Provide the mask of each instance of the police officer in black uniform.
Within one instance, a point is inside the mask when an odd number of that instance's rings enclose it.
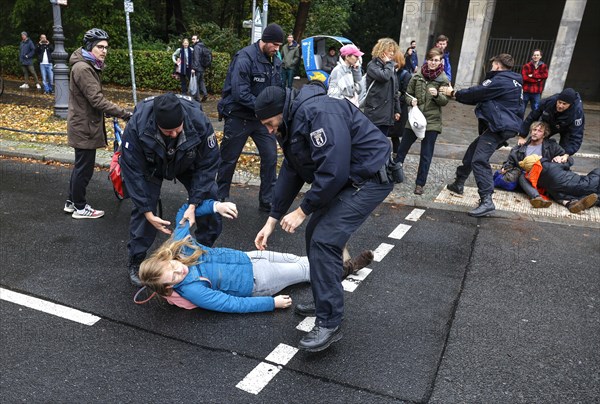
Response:
[[[205,199],[217,199],[217,186],[215,180],[220,160],[218,145],[212,125],[207,117],[190,97],[170,93],[156,97],[151,97],[138,104],[124,132],[121,163],[125,186],[133,204],[130,222],[130,239],[128,245],[129,260],[128,267],[131,282],[137,286],[142,286],[138,277],[139,267],[155,238],[157,230],[167,234],[172,233],[168,227],[171,223],[157,216],[157,208],[163,180],[177,180],[183,184],[188,192],[188,201],[190,205],[184,215],[184,220],[197,225],[195,236],[198,242],[211,247],[223,228],[219,215],[211,216],[195,217],[195,208]]]
[[[281,60],[275,55],[284,40],[284,32],[278,24],[270,24],[265,28],[259,41],[238,51],[230,64],[222,93],[223,98],[218,105],[219,114],[225,118],[224,135],[221,144],[221,163],[218,176],[219,196],[221,200],[228,198],[231,184],[237,162],[249,136],[252,138],[258,149],[260,157],[260,176],[259,209],[266,212],[270,211],[273,188],[276,180],[277,149],[275,140],[258,121],[254,113],[254,106],[256,97],[266,87],[274,85],[281,85]]]
[[[310,266],[310,274],[314,305],[298,305],[295,311],[307,314],[316,313],[316,326],[299,342],[299,348],[308,351],[320,351],[341,338],[341,323],[343,319],[342,251],[349,238],[393,189],[393,183],[387,175],[386,168],[390,163],[391,149],[389,141],[365,115],[349,101],[330,98],[323,84],[317,82],[305,86],[300,90],[283,89],[279,86],[269,87],[258,96],[256,102],[256,115],[271,133],[276,135],[285,157],[276,183],[270,217],[255,238],[255,246],[261,250],[266,249],[268,240],[279,220],[284,231],[292,233],[301,225],[307,216],[311,216],[306,227],[306,248]],[[286,213],[305,182],[311,184],[299,207],[290,213]]]
[[[472,170],[476,181],[480,198],[479,206],[468,213],[472,217],[482,217],[488,215],[495,211],[492,195],[494,187],[493,176],[489,160],[496,149],[509,139],[517,135],[521,128],[523,116],[522,79],[521,75],[510,70],[514,65],[514,60],[510,54],[501,54],[491,58],[492,69],[486,76],[482,84],[455,92],[450,86],[442,88],[442,94],[455,98],[458,102],[471,105],[476,105],[475,112],[479,122],[479,135],[469,146],[463,158],[462,165],[457,168],[455,181],[446,187],[451,191],[461,195],[464,191],[464,184]]]

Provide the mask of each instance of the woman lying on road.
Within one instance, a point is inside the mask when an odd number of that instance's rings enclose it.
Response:
[[[287,295],[272,295],[293,284],[310,281],[308,259],[291,254],[263,251],[244,252],[226,248],[210,248],[197,243],[190,235],[189,222],[180,223],[187,207],[186,203],[179,211],[176,220],[179,225],[170,238],[141,264],[139,276],[143,284],[173,304],[188,309],[199,307],[204,309],[222,312],[238,313],[272,311],[276,308],[286,308],[291,306],[293,300]],[[374,257],[372,251],[365,251],[353,260],[348,259],[344,266],[344,276],[354,273],[370,263]],[[207,201],[196,210],[203,209],[202,213],[206,214],[214,211],[214,201]],[[237,217],[237,211],[234,204],[228,203],[234,207],[229,210],[230,217]]]

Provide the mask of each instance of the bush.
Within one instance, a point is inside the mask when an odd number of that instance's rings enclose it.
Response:
[[[141,88],[168,91],[179,91],[181,82],[172,78],[174,67],[171,57],[172,52],[148,50],[146,51],[133,51],[135,68],[136,87]],[[131,79],[129,55],[127,50],[119,49],[111,49],[108,54],[102,80],[104,84],[115,84],[123,86],[131,86]],[[204,81],[210,93],[220,92],[224,83],[230,59],[229,53],[213,52],[213,64],[205,73]],[[0,64],[3,74],[21,75],[21,67],[18,59],[19,49],[15,46],[0,47]]]

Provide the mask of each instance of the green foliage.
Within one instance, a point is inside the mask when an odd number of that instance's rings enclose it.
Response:
[[[164,51],[148,51],[133,51],[134,57],[136,85],[139,88],[167,91],[177,91],[180,87],[180,82],[172,77],[174,67],[171,57],[172,52]],[[123,86],[131,86],[130,64],[128,51],[123,49],[111,49],[107,56],[106,65],[103,74],[103,83],[117,84]],[[213,52],[213,64],[205,73],[205,81],[208,91],[212,93],[220,92],[224,83],[229,63],[231,59],[228,53],[218,52]],[[17,46],[5,46],[0,48],[0,66],[2,66],[3,74],[21,75],[21,70],[18,58],[19,50]]]
[[[248,44],[248,40],[244,40],[237,37],[232,29],[226,28],[219,28],[215,23],[209,22],[210,23],[198,24],[200,25],[192,24],[190,26],[191,32],[188,37],[189,39],[193,35],[198,35],[205,45],[215,51],[227,53],[232,56],[239,50]]]
[[[307,37],[315,35],[341,35],[349,29],[349,21],[351,9],[356,0],[314,0],[311,4],[308,20],[306,34]]]

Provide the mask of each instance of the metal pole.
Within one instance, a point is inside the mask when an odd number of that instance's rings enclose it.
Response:
[[[69,69],[66,63],[68,55],[64,48],[64,37],[61,19],[61,13],[60,6],[56,0],[50,0],[53,11],[53,34],[52,39],[55,45],[52,55],[54,62],[53,70],[55,83],[54,87],[55,95],[54,115],[65,120],[68,114],[69,94]]]
[[[266,28],[268,19],[268,0],[263,0],[263,4],[262,21],[262,26],[263,30]]]
[[[130,24],[130,18],[129,16],[130,12],[128,10],[128,4],[125,5],[126,23],[128,40],[128,44],[130,63],[131,78],[132,84],[133,97],[134,105],[138,104],[137,103],[137,96],[135,76],[134,67],[134,63],[132,47],[131,33]],[[131,1],[131,11],[133,8],[133,4]]]
[[[250,44],[253,44],[254,40],[253,42],[255,27],[255,20],[256,4],[256,0],[253,0],[252,5],[252,23],[250,35]]]

